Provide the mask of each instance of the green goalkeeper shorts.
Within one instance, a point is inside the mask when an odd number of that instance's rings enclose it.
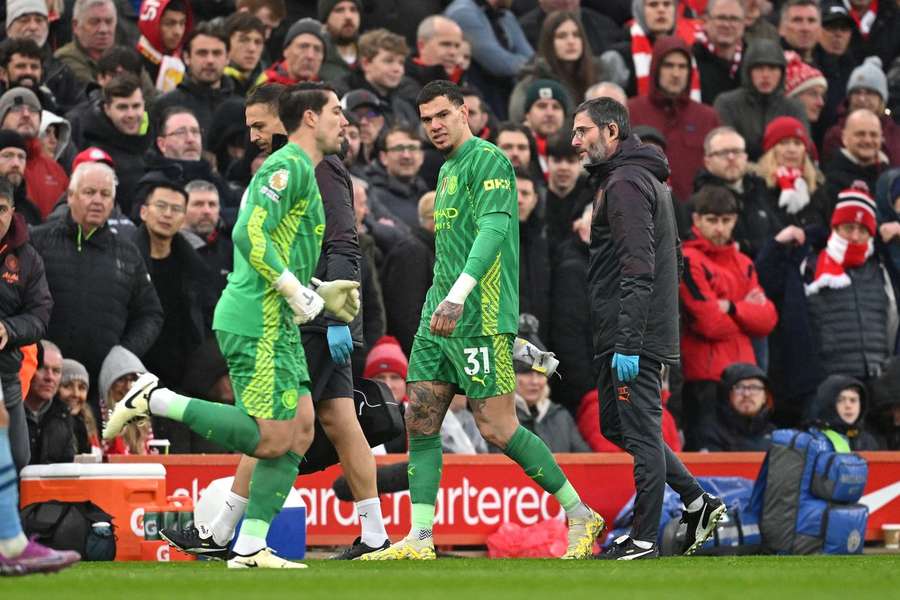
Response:
[[[280,330],[274,337],[254,338],[217,330],[216,335],[220,349],[226,361],[235,398],[235,403],[250,416],[261,419],[288,420],[294,418],[299,398],[310,393],[309,377],[304,353],[299,334],[295,335]]]
[[[512,362],[513,334],[501,334],[490,336],[464,337],[445,337],[417,334],[414,339],[409,365],[407,381],[440,381],[455,384],[460,391],[469,398],[489,398],[514,392],[516,382]]]

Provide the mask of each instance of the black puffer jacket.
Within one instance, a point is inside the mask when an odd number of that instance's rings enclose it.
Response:
[[[607,161],[587,166],[597,193],[591,231],[589,282],[595,353],[598,357],[616,352],[627,355],[643,355],[664,363],[675,363],[680,357],[679,338],[678,287],[682,263],[681,245],[677,234],[673,204],[666,182],[670,174],[666,157],[657,147],[641,143],[633,134],[622,141],[616,151]]]
[[[549,254],[545,220],[543,200],[540,200],[526,221],[519,224],[520,239],[519,254],[520,259],[519,270],[519,312],[533,314],[540,322],[540,336],[546,339],[548,333],[550,306],[550,282],[551,278]]]
[[[30,464],[68,463],[73,462],[77,443],[73,428],[73,421],[68,408],[58,397],[54,397],[46,411],[36,421],[26,410],[31,452]]]
[[[85,85],[76,78],[74,74],[68,66],[48,52],[46,57],[43,61],[43,78],[42,85],[46,86],[53,94],[58,112],[57,114],[63,114],[85,99]]]
[[[432,283],[435,260],[435,234],[421,227],[414,227],[409,236],[400,240],[385,257],[379,273],[383,291],[387,330],[389,334],[397,338],[406,356],[410,355],[414,337],[420,322],[421,312],[428,290]]]
[[[419,225],[418,208],[418,200],[430,189],[423,179],[417,176],[409,182],[405,182],[391,175],[378,163],[373,163],[365,172],[365,177],[369,184],[369,194],[375,196],[385,208],[411,228]]]
[[[864,451],[879,450],[879,445],[876,439],[865,427],[865,419],[869,405],[868,394],[865,385],[857,379],[843,375],[831,375],[824,380],[818,388],[816,398],[807,409],[807,420],[816,427],[832,429],[846,436],[853,451]],[[851,424],[846,423],[838,414],[836,406],[840,393],[848,388],[852,388],[858,392],[860,397],[860,414],[856,421]]]
[[[772,398],[768,390],[768,381],[764,372],[754,365],[743,363],[736,363],[725,369],[722,375],[714,424],[704,428],[698,433],[698,449],[713,452],[766,451],[771,443],[771,434],[775,427],[771,421]],[[766,386],[767,402],[757,414],[751,417],[740,415],[732,408],[729,397],[731,388],[742,379],[756,378],[762,380]]]
[[[29,242],[27,225],[21,215],[15,214],[12,219],[8,233],[0,242],[0,322],[5,327],[8,337],[7,343],[0,353],[0,374],[18,374],[22,357],[19,347],[39,341],[45,335],[53,304],[44,271],[44,262]]]
[[[132,242],[113,232],[106,224],[87,238],[68,213],[65,218],[48,223],[32,230],[32,244],[44,260],[47,280],[54,304],[46,336],[60,347],[63,355],[81,362],[87,368],[92,382],[98,380],[101,364],[112,347],[119,344],[141,357],[156,340],[163,321],[162,308],[139,252]],[[100,414],[96,394],[97,386],[91,386],[91,402],[96,414]]]

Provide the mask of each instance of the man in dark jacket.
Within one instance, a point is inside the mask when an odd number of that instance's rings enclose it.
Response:
[[[28,197],[24,176],[26,167],[28,146],[26,140],[16,131],[9,129],[2,129],[0,133],[0,176],[6,179],[12,186],[14,190],[13,204],[16,212],[22,215],[28,225],[38,225],[43,221],[40,211]]]
[[[707,4],[703,28],[704,37],[695,42],[692,49],[700,76],[702,102],[711,105],[719,95],[739,87],[741,62],[745,48],[743,41],[743,36],[745,29],[745,8],[742,0],[720,0]]]
[[[430,189],[419,175],[424,158],[421,140],[416,129],[403,124],[390,127],[378,141],[380,164],[374,162],[366,172],[366,178],[370,184],[369,193],[389,211],[410,227],[416,226],[419,220],[417,207],[420,197]]]
[[[827,173],[826,186],[828,215],[833,210],[841,191],[854,186],[857,181],[863,182],[867,188],[867,193],[874,194],[878,178],[888,167],[889,162],[882,149],[882,130],[880,118],[868,109],[857,109],[848,115],[842,131],[842,147],[826,165],[823,172]]]
[[[743,62],[740,88],[720,95],[715,101],[714,106],[723,124],[734,127],[745,139],[750,159],[755,161],[762,153],[762,143],[765,127],[774,118],[780,116],[794,116],[808,127],[805,110],[799,101],[786,98],[783,94],[786,64],[783,50],[777,43],[767,39],[757,40],[748,50]]]
[[[41,363],[34,375],[28,395],[24,402],[27,417],[30,446],[30,464],[66,463],[73,462],[75,453],[75,440],[72,419],[67,405],[58,398],[57,394],[61,380],[63,358],[59,348],[51,342],[42,339],[43,355]]]
[[[97,381],[101,364],[112,347],[119,344],[141,357],[153,345],[163,322],[162,309],[140,254],[134,245],[111,230],[108,224],[115,194],[115,174],[107,164],[90,162],[79,165],[74,171],[68,195],[69,212],[64,218],[42,225],[33,231],[33,245],[44,260],[47,279],[54,303],[46,337],[59,345],[64,354],[80,362],[88,369],[91,381]],[[89,401],[96,414],[100,414],[96,386],[92,386]]]
[[[672,172],[671,183],[673,194],[680,202],[687,201],[691,193],[694,174],[701,168],[703,156],[703,142],[708,132],[719,125],[719,119],[712,107],[690,99],[690,82],[694,71],[691,62],[691,55],[687,45],[680,38],[673,36],[660,36],[654,45],[650,71],[650,89],[648,95],[632,98],[628,104],[632,124],[650,126],[662,133],[666,140],[666,152]]]
[[[900,53],[900,38],[897,34],[900,29],[900,10],[895,2],[872,0],[850,0],[844,4],[849,4],[850,14],[857,26],[851,43],[855,54],[861,57],[875,55],[879,57],[884,65],[889,65]]]
[[[463,38],[462,29],[452,20],[441,15],[432,15],[423,20],[417,31],[417,54],[408,56],[405,66],[405,73],[422,87],[432,80],[449,80],[461,86],[464,71],[459,65],[459,53]]]
[[[545,198],[545,213],[548,243],[551,255],[551,265],[555,262],[553,258],[559,255],[560,244],[569,239],[572,234],[573,223],[582,216],[585,206],[592,204],[593,195],[586,177],[582,176],[583,171],[576,151],[572,146],[568,132],[562,131],[548,139],[547,147],[548,169],[547,190]]]
[[[515,171],[518,201],[519,239],[519,312],[533,315],[542,326],[541,333],[546,337],[549,323],[550,267],[548,246],[544,213],[544,203],[534,182],[520,166]]]
[[[765,373],[756,365],[744,363],[734,363],[723,371],[719,387],[718,401],[711,423],[699,431],[698,443],[701,450],[713,452],[766,451],[771,443],[771,433],[775,428],[770,419],[773,403],[772,396]]]
[[[9,432],[13,458],[18,471],[29,463],[28,429],[26,423],[19,374],[22,358],[21,347],[36,342],[42,338],[46,330],[53,304],[45,276],[43,260],[29,243],[28,228],[22,216],[14,212],[14,193],[11,183],[0,177],[0,268],[0,379],[5,406],[10,416]]]
[[[613,44],[622,41],[626,37],[621,27],[609,17],[590,8],[580,6],[580,1],[573,2],[554,0],[539,0],[536,7],[519,18],[519,22],[528,41],[537,50],[542,26],[548,14],[557,10],[570,10],[578,14],[587,34],[587,40],[594,55],[599,56]]]
[[[680,496],[687,509],[683,518],[688,526],[685,552],[690,553],[710,536],[725,510],[723,502],[705,493],[680,460],[662,441],[661,365],[679,360],[677,288],[682,259],[671,197],[665,182],[670,174],[664,155],[656,146],[645,145],[631,135],[627,109],[613,99],[601,98],[583,103],[575,111],[573,142],[597,189],[592,226],[588,283],[590,296],[603,435],[634,457],[635,503],[635,526],[628,537],[618,541],[603,556],[614,560],[658,557],[657,540],[664,489],[667,482]]]

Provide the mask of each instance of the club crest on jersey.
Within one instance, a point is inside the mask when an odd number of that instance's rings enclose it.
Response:
[[[457,193],[458,187],[458,179],[456,175],[454,175],[448,178],[447,191],[448,195],[453,195]]]
[[[489,179],[484,181],[484,187],[485,191],[500,190],[505,190],[509,191],[511,188],[509,179],[503,179],[495,178],[493,179]]]
[[[268,180],[268,186],[277,192],[283,191],[288,186],[289,172],[285,169],[279,169],[270,176]]]

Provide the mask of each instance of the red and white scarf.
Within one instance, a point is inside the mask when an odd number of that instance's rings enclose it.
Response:
[[[798,213],[810,203],[809,189],[801,170],[793,167],[782,167],[777,168],[775,175],[777,183],[781,191],[779,197],[778,206],[783,209],[789,214],[793,215]]]
[[[631,47],[635,69],[635,76],[639,96],[648,96],[650,87],[650,68],[652,60],[652,45],[648,37],[638,22],[634,20],[631,24],[629,30],[631,37]],[[680,19],[676,28],[675,34],[682,38],[689,47],[694,43],[698,29],[696,25],[686,19]],[[690,84],[690,99],[701,102],[701,94],[699,72],[695,61],[692,56],[692,72]]]
[[[741,65],[743,49],[743,45],[741,41],[738,41],[732,58],[729,76],[733,79],[737,77]],[[716,46],[709,40],[704,31],[700,30],[696,33],[695,41],[704,45],[711,54],[716,55]]]
[[[860,32],[863,38],[867,38],[877,17],[878,5],[878,0],[872,0],[868,8],[865,13],[861,13],[851,5],[850,0],[844,0],[844,4],[851,18],[855,21]]]
[[[832,230],[825,250],[819,257],[815,275],[813,281],[805,286],[805,291],[807,296],[815,295],[823,288],[841,289],[851,285],[851,278],[846,274],[845,269],[859,267],[874,253],[874,243],[872,239],[865,243],[851,243]]]

